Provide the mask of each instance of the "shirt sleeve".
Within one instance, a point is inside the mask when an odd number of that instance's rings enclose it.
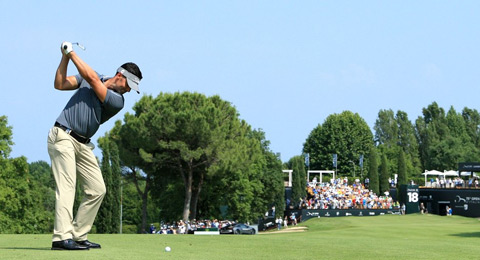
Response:
[[[80,74],[76,74],[78,75],[75,75],[75,77],[77,81],[77,85],[80,86],[83,80],[83,79]]]
[[[102,105],[103,109],[102,113],[101,124],[102,124],[119,112],[123,107],[124,105],[124,96],[112,90],[108,89],[107,92],[106,97]]]

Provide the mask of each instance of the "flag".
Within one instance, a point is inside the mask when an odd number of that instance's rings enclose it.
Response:
[[[362,155],[364,154],[360,155],[359,164],[359,165],[363,170],[363,165],[364,155]]]
[[[336,169],[337,165],[337,154],[333,154],[333,167],[335,167]]]
[[[305,156],[305,164],[308,168],[309,166],[309,153],[306,153]]]

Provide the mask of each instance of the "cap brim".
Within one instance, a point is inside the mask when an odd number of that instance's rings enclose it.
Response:
[[[127,79],[127,83],[130,88],[134,90],[138,93],[140,93],[139,90],[138,83],[139,85],[140,80],[137,76],[131,73],[125,69],[121,67],[120,66],[117,70],[117,72],[121,74]]]
[[[128,86],[132,89],[135,90],[138,94],[140,93],[138,85],[136,82],[127,77],[126,76]]]

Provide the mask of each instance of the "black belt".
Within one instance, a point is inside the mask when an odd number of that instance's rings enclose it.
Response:
[[[85,144],[90,143],[91,139],[89,138],[84,137],[76,133],[72,130],[64,126],[57,122],[55,122],[54,126],[60,128],[79,142]]]

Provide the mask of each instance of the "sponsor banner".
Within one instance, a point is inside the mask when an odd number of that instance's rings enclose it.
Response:
[[[458,164],[458,170],[460,171],[475,172],[479,172],[480,170],[480,163],[476,162],[462,162]]]
[[[467,211],[477,211],[477,216],[480,202],[480,196],[470,196],[467,194],[464,195],[456,195],[456,196],[453,203],[454,207],[460,210]]]
[[[366,209],[336,210],[308,210],[306,209],[301,212],[302,217],[302,221],[312,218],[327,217],[335,217],[358,216],[374,216],[392,214],[400,214],[400,209],[386,210],[380,209],[370,210]]]
[[[419,200],[426,205],[429,213],[445,215],[447,206],[453,210],[453,215],[460,215],[468,217],[480,217],[480,189],[430,189],[426,188],[419,190]]]

